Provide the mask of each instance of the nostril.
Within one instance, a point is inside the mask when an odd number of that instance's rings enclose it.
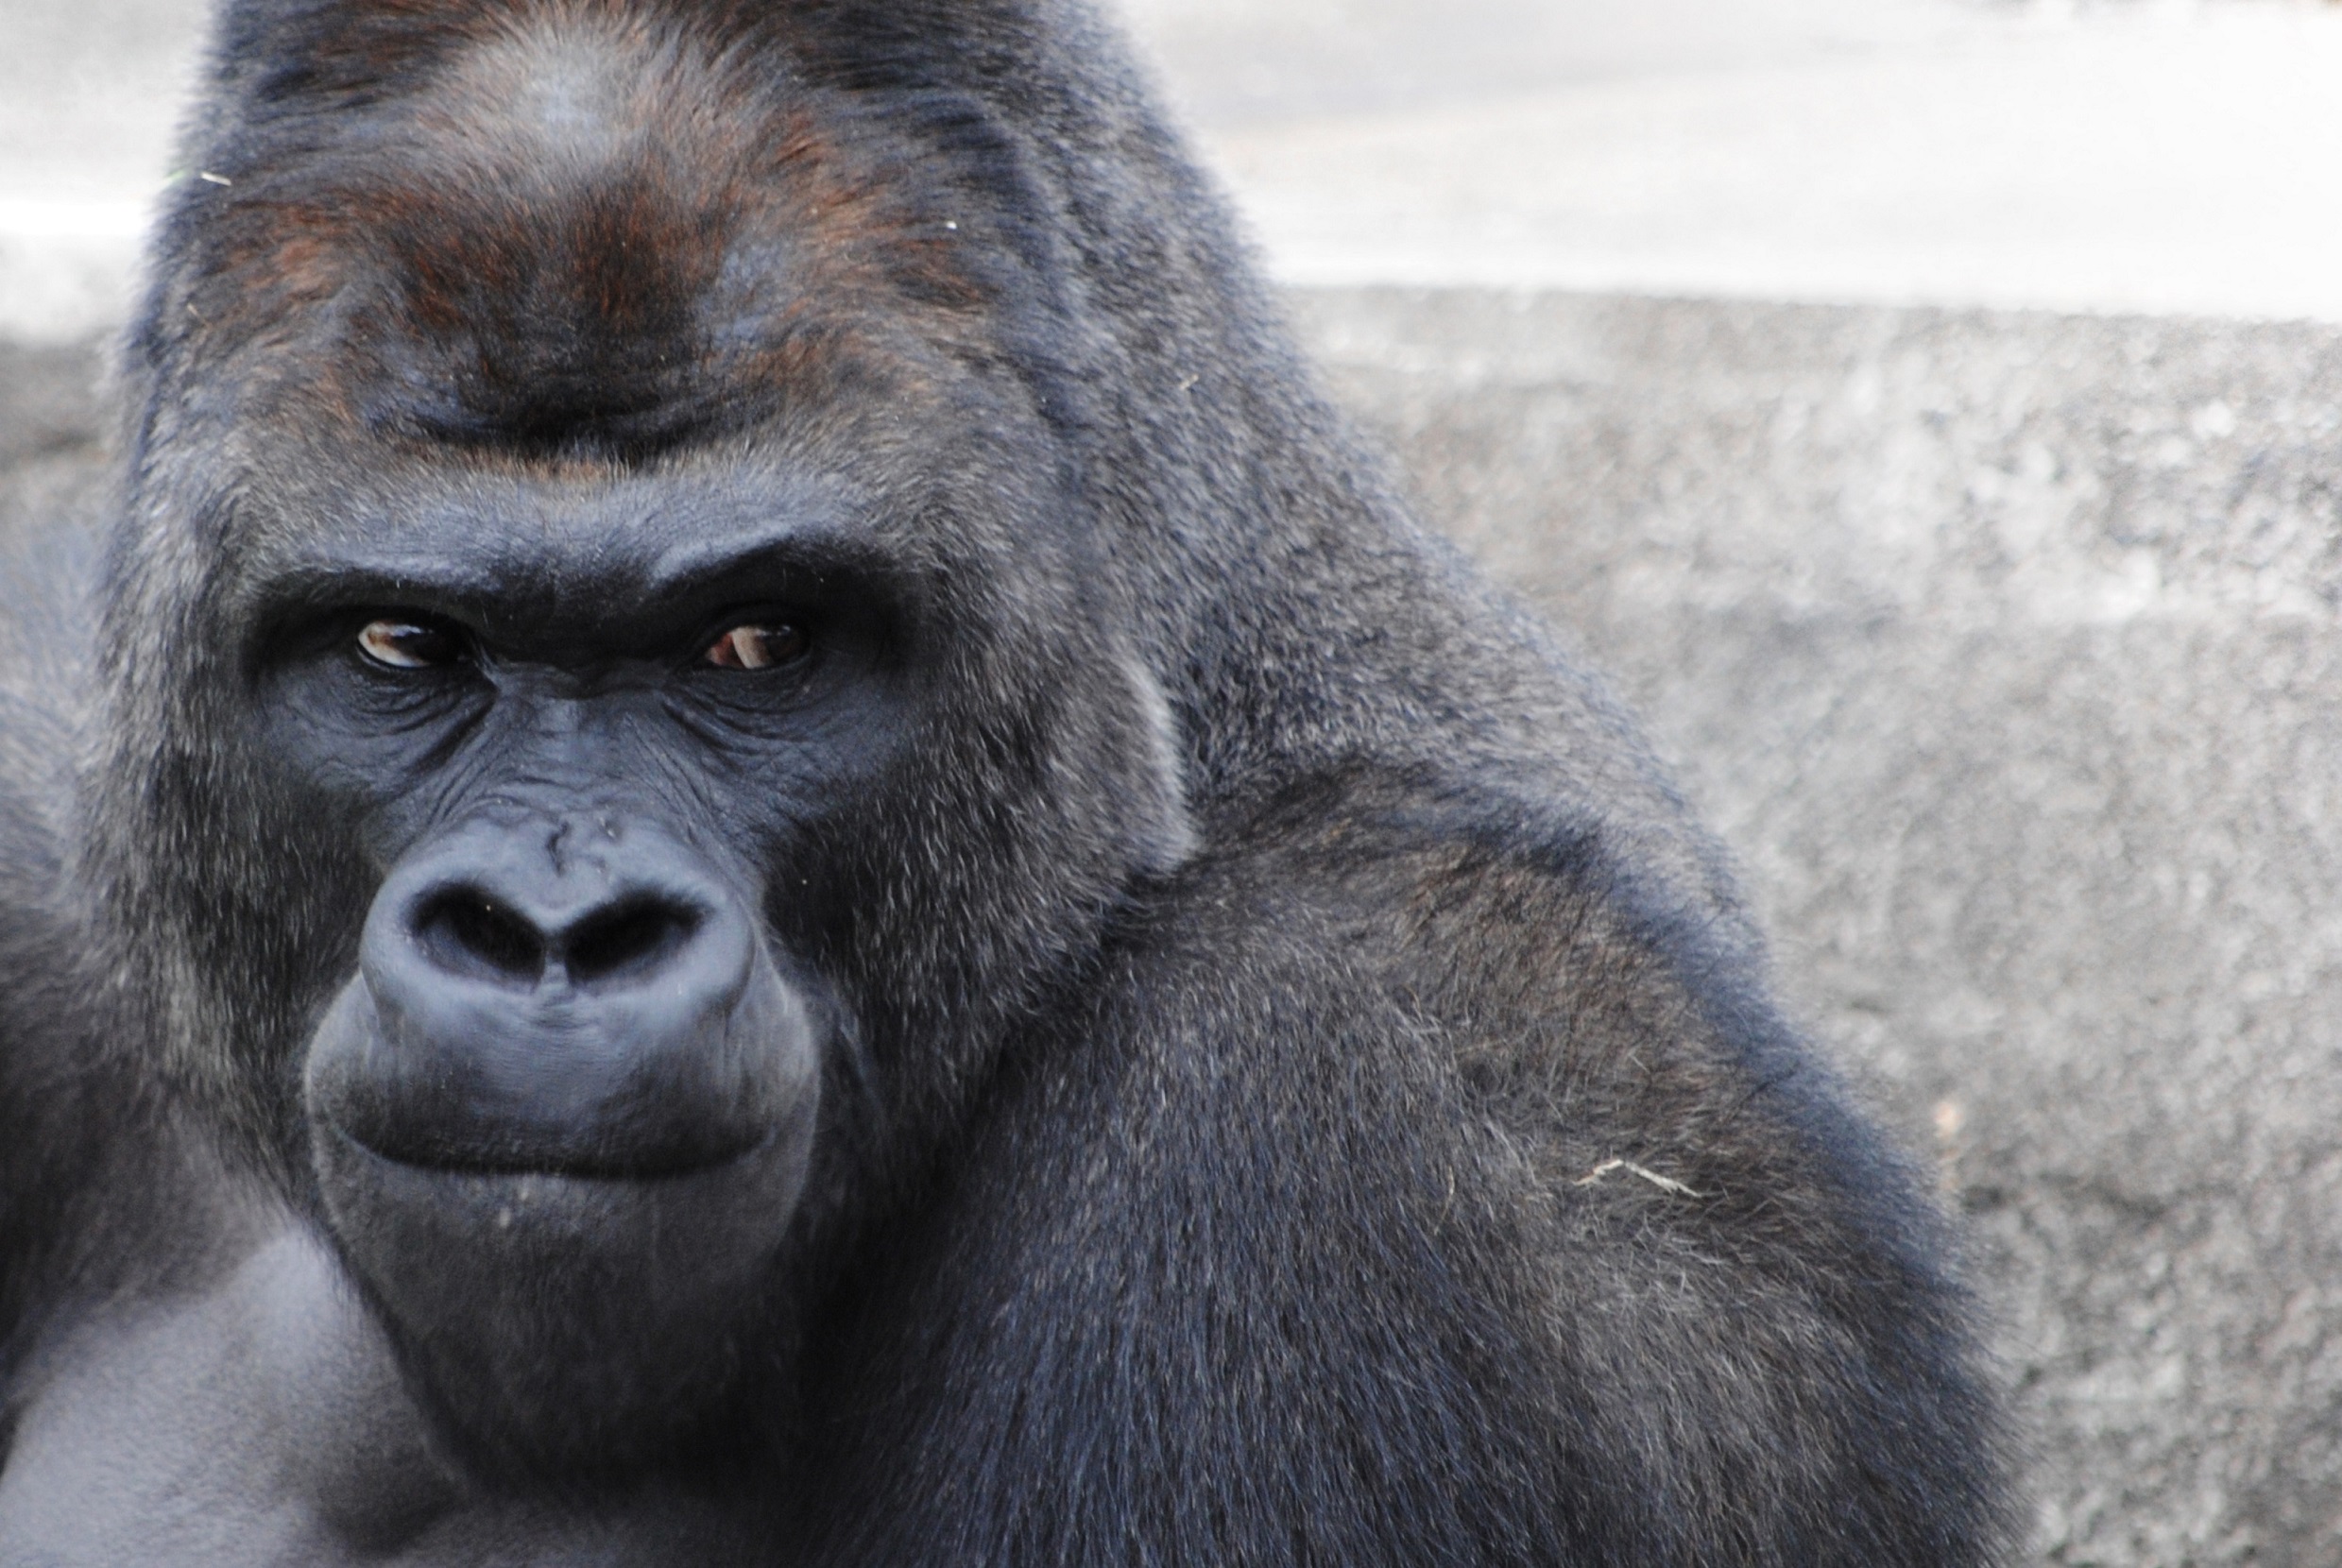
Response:
[[[542,972],[547,952],[543,939],[534,924],[472,888],[453,888],[439,893],[422,902],[413,922],[417,940],[440,967],[510,980],[535,981]]]
[[[656,897],[624,901],[587,916],[567,932],[561,944],[564,962],[572,978],[582,984],[654,966],[690,938],[699,922],[696,912]]]

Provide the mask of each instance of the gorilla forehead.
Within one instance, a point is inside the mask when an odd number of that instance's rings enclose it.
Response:
[[[298,146],[192,195],[185,207],[206,251],[191,307],[265,385],[298,384],[310,418],[493,449],[641,456],[711,439],[812,402],[914,395],[960,367],[999,362],[992,317],[1016,269],[984,245],[964,158],[920,141],[873,104],[766,68],[751,81],[727,63],[706,16],[618,19],[585,0],[503,10],[415,62],[400,92],[302,122]]]
[[[689,34],[650,29],[641,16],[548,9],[515,12],[494,19],[494,30],[468,45],[453,61],[421,118],[432,129],[450,132],[435,144],[465,158],[492,160],[515,168],[590,170],[638,157],[654,139],[723,137],[747,94],[733,76],[715,65]]]

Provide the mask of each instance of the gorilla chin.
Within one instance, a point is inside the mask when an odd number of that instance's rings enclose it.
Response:
[[[818,1109],[822,1031],[801,992],[781,979],[744,905],[656,829],[636,828],[585,861],[530,850],[564,834],[538,820],[513,826],[475,825],[411,857],[384,885],[367,922],[358,968],[312,1040],[304,1086],[316,1171],[337,1246],[391,1334],[408,1380],[450,1444],[487,1474],[542,1478],[638,1465],[738,1399],[746,1381],[742,1347],[771,1317],[768,1284],[806,1177]]]

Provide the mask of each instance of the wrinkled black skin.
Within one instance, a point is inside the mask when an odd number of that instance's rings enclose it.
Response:
[[[13,540],[0,665],[0,1561],[25,1562],[1975,1564],[1999,1559],[2010,1531],[1999,1416],[1930,1204],[1768,1000],[1758,946],[1716,855],[1602,691],[1419,532],[1312,388],[1205,188],[1095,22],[1048,0],[600,4],[655,43],[724,54],[752,112],[798,111],[892,205],[841,257],[912,232],[949,248],[952,286],[909,264],[842,301],[853,344],[784,378],[727,348],[768,325],[836,236],[772,239],[742,297],[659,296],[621,321],[538,275],[470,273],[436,313],[390,308],[388,263],[303,294],[302,258],[238,236],[352,170],[436,195],[384,135],[505,0],[410,7],[238,0],[225,13],[190,168],[159,232],[149,298],[127,349],[120,483],[80,512]],[[411,967],[396,890],[429,872],[550,888],[597,842],[608,875],[738,914],[755,952],[723,1060],[652,1000],[579,1003],[620,1064],[666,1062],[634,1099],[581,1099],[535,1017],[492,1000],[418,1046],[378,1019],[393,993],[428,1012],[479,976]],[[367,666],[352,634],[385,609],[444,617],[469,652],[419,675]],[[780,674],[709,669],[697,656],[728,624],[786,614],[812,627],[814,655]]]

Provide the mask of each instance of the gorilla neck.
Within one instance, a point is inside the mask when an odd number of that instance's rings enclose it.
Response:
[[[49,1373],[25,1406],[0,1483],[0,1561],[139,1565],[278,1562],[333,1565],[392,1560],[421,1565],[504,1559],[498,1543],[528,1540],[536,1560],[611,1559],[648,1565],[722,1560],[770,1550],[772,1532],[746,1508],[661,1485],[603,1493],[587,1508],[571,1499],[493,1496],[468,1483],[436,1455],[418,1408],[403,1389],[387,1345],[329,1250],[305,1223],[280,1212],[227,1271],[193,1290],[156,1293],[89,1315],[48,1356]]]

